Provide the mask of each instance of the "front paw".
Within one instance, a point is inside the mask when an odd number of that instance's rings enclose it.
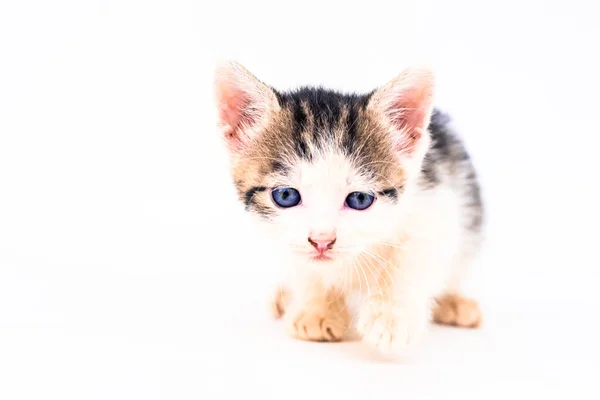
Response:
[[[285,315],[287,332],[291,336],[298,339],[312,341],[341,341],[348,329],[350,322],[350,315],[342,300],[337,302],[314,305],[290,312]]]
[[[378,301],[372,301],[365,305],[360,312],[358,324],[358,329],[363,337],[363,341],[384,354],[392,354],[397,355],[406,353],[422,336],[427,326],[428,316],[426,308],[409,308],[405,306],[398,306],[390,302]]]

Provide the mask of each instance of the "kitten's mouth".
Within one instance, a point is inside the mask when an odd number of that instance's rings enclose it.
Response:
[[[315,262],[330,262],[335,260],[335,256],[334,252],[330,251],[323,252],[307,251],[295,250],[294,252],[296,255],[304,258],[305,256],[309,260]]]
[[[312,260],[315,261],[323,262],[324,261],[331,261],[334,259],[328,255],[324,254],[325,253],[321,253],[311,257]]]

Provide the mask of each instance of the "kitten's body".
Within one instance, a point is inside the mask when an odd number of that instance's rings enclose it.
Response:
[[[433,299],[438,299],[433,313],[435,321],[463,326],[478,326],[481,316],[475,303],[462,297],[460,284],[481,242],[482,208],[475,172],[466,151],[450,127],[448,119],[432,107],[432,81],[428,72],[405,73],[383,88],[366,95],[347,95],[328,90],[307,88],[288,93],[280,93],[261,83],[237,64],[228,64],[217,71],[217,89],[221,128],[232,154],[232,173],[241,199],[270,235],[275,245],[289,247],[291,280],[282,287],[275,301],[277,316],[285,315],[288,332],[298,338],[312,340],[341,340],[351,321],[344,299],[357,290],[365,295],[359,309],[358,328],[365,341],[383,350],[401,351],[420,337],[430,318]],[[278,207],[269,193],[279,187],[294,188],[302,197],[302,202],[289,208]],[[349,208],[347,194],[356,192],[372,194],[375,202],[362,212]],[[330,242],[325,250],[317,248],[313,240],[327,237]]]

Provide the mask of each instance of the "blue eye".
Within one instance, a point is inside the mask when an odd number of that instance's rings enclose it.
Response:
[[[353,192],[348,195],[345,202],[347,206],[353,209],[358,210],[364,210],[370,207],[374,200],[374,196],[369,193],[361,192]]]
[[[289,208],[298,205],[301,199],[300,194],[296,189],[292,188],[281,188],[272,190],[272,197],[275,204],[283,208]]]

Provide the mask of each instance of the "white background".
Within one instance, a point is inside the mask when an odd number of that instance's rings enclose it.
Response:
[[[417,398],[544,398],[551,395],[598,399],[598,235],[600,192],[598,97],[600,88],[599,29],[593,2],[564,1],[474,2],[459,1],[331,2],[223,2],[208,5],[198,1],[43,1],[5,0],[0,3],[0,399],[205,399],[258,397],[262,399]],[[359,343],[319,344],[294,341],[285,336],[280,323],[269,320],[265,305],[277,266],[269,264],[270,247],[255,243],[233,194],[221,143],[215,135],[211,82],[215,59],[236,58],[262,79],[283,90],[300,84],[325,84],[339,89],[365,91],[383,83],[412,63],[430,63],[438,75],[438,104],[453,115],[480,171],[489,211],[488,241],[471,283],[485,311],[485,328],[475,332],[435,327],[415,357],[395,362],[378,360]]]

